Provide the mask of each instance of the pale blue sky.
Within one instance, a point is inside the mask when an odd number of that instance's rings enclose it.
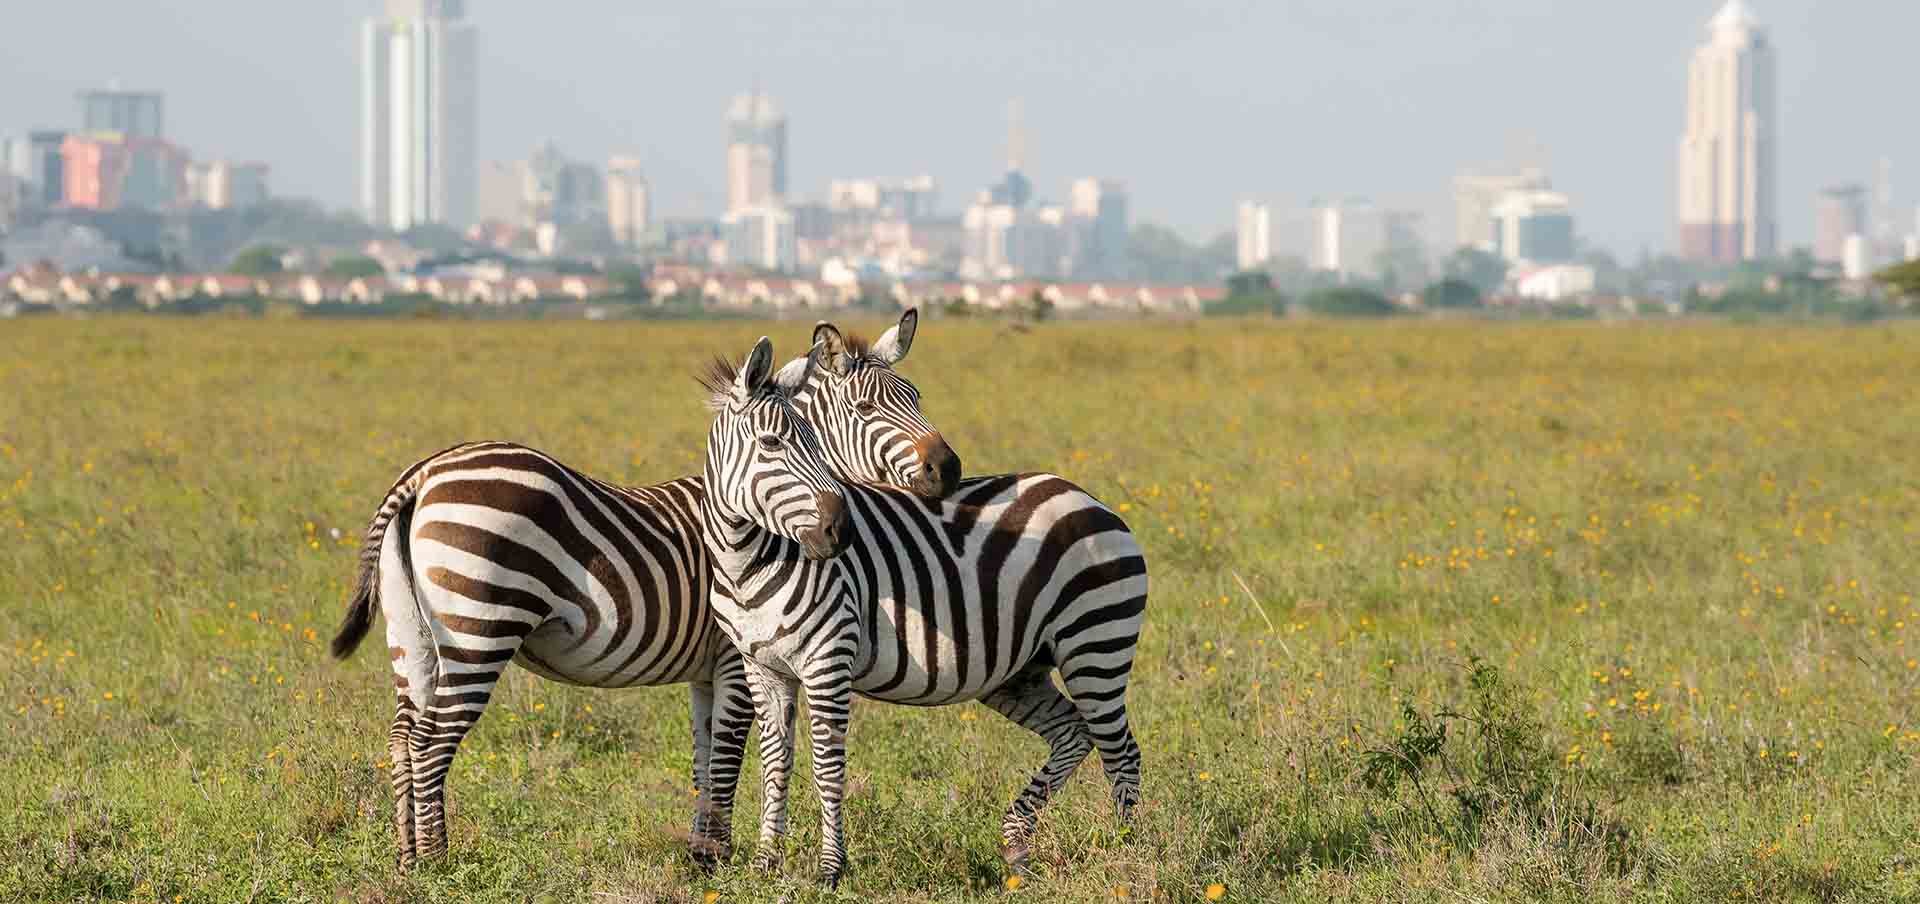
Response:
[[[1236,199],[1252,194],[1286,206],[1318,196],[1360,195],[1428,211],[1434,236],[1451,237],[1450,180],[1458,168],[1501,157],[1516,131],[1537,137],[1587,236],[1625,256],[1668,244],[1686,59],[1720,0],[1263,0],[1259,2],[1003,2],[888,4],[855,2],[635,3],[630,0],[468,1],[481,33],[482,159],[516,158],[550,135],[573,155],[598,159],[617,148],[639,148],[666,215],[713,212],[722,193],[722,117],[728,97],[759,80],[790,114],[790,179],[797,195],[821,195],[830,177],[933,173],[951,210],[1000,171],[1007,99],[1025,99],[1029,170],[1044,196],[1058,198],[1075,175],[1117,176],[1132,186],[1136,218],[1162,220],[1197,238],[1230,228]],[[0,133],[73,122],[73,91],[109,80],[167,92],[170,135],[199,155],[263,159],[273,165],[276,190],[347,206],[354,195],[355,27],[379,2],[71,0],[9,5],[0,71]],[[1911,37],[1920,33],[1920,4],[1901,0],[1751,0],[1779,48],[1782,221],[1789,243],[1810,240],[1812,193],[1823,184],[1870,177],[1875,158],[1890,155],[1908,229],[1920,180],[1920,120],[1896,109],[1912,99]]]

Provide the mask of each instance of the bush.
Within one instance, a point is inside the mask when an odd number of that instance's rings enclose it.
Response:
[[[1464,279],[1456,278],[1447,278],[1426,287],[1421,294],[1423,305],[1429,309],[1476,308],[1483,306],[1483,295],[1479,288]]]
[[[1285,316],[1287,303],[1284,296],[1276,292],[1263,294],[1231,295],[1219,301],[1206,304],[1201,312],[1206,316],[1231,316],[1264,315],[1278,317]]]
[[[1320,316],[1361,318],[1372,317],[1390,317],[1399,313],[1399,309],[1385,296],[1373,290],[1354,287],[1339,287],[1317,290],[1306,296],[1305,305],[1310,312]]]

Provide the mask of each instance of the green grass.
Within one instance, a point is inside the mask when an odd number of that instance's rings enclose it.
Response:
[[[1112,823],[1098,766],[1090,761],[1042,818],[1031,879],[1009,892],[996,846],[999,813],[1044,757],[1043,744],[978,705],[919,710],[860,703],[852,728],[848,900],[1198,901],[1217,883],[1225,900],[1894,900],[1919,898],[1920,612],[1920,403],[1915,402],[1920,333],[1911,328],[1548,325],[1050,324],[1025,334],[945,319],[926,323],[904,370],[973,474],[1040,468],[1067,474],[1122,511],[1146,544],[1154,585],[1130,701],[1146,760],[1143,808],[1129,833]],[[109,319],[13,321],[0,333],[0,845],[0,900],[471,901],[831,900],[813,881],[817,812],[807,772],[798,777],[786,875],[694,875],[681,850],[690,811],[685,693],[678,689],[590,692],[510,672],[449,781],[451,857],[408,876],[394,872],[383,757],[392,681],[376,643],[343,664],[323,655],[352,579],[355,539],[400,467],[465,438],[519,439],[607,479],[647,483],[696,471],[707,422],[689,370],[708,351],[738,356],[764,331],[784,356],[801,350],[805,324],[285,323]],[[751,766],[734,825],[751,840],[760,794]]]

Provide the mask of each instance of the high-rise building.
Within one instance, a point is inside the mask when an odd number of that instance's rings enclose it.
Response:
[[[1840,264],[1844,262],[1848,236],[1865,235],[1868,231],[1867,190],[1859,184],[1845,184],[1827,188],[1818,193],[1815,200],[1815,236],[1813,250],[1815,260],[1830,264]]]
[[[1535,167],[1523,167],[1509,172],[1463,172],[1456,176],[1454,184],[1456,230],[1454,244],[1455,249],[1467,247],[1485,250],[1490,248],[1493,232],[1493,209],[1508,193],[1516,191],[1546,191],[1552,186],[1543,169]]]
[[[19,203],[24,207],[50,207],[62,203],[65,197],[64,148],[67,132],[52,130],[39,130],[5,141],[5,168],[14,178]]]
[[[113,210],[125,207],[161,209],[187,200],[187,155],[164,140],[152,138],[130,138],[114,131],[87,135],[68,135],[62,147],[64,188],[63,203],[70,207],[97,210]]]
[[[790,271],[796,263],[796,244],[793,215],[783,208],[763,206],[745,208],[731,212],[722,220],[728,261],[734,264],[781,272]]]
[[[218,161],[190,163],[185,172],[188,201],[210,209],[244,209],[260,205],[268,199],[268,166],[263,163],[234,163],[222,160]]]
[[[1571,262],[1575,256],[1574,222],[1567,196],[1558,192],[1530,190],[1509,191],[1492,210],[1491,251],[1512,263],[1553,264]]]
[[[361,28],[360,170],[362,211],[370,223],[399,231],[426,222],[464,228],[475,219],[478,183],[476,146],[477,70],[476,31],[464,18],[464,0],[387,0],[386,16],[365,20]]]
[[[606,195],[604,179],[597,167],[568,159],[551,140],[539,145],[519,167],[521,178],[521,222],[528,228],[537,228],[543,224],[569,226],[602,221],[606,215]]]
[[[614,156],[609,161],[606,174],[606,189],[608,225],[615,242],[628,246],[639,246],[644,244],[651,226],[649,186],[642,171],[640,159],[630,156]]]
[[[734,97],[727,114],[727,137],[726,160],[727,204],[729,213],[750,208],[783,205],[787,194],[786,119],[767,95],[755,92]]]
[[[1271,212],[1269,206],[1251,201],[1242,201],[1238,208],[1237,239],[1237,268],[1243,271],[1256,269],[1265,265],[1272,255],[1271,228]]]
[[[1315,203],[1312,211],[1313,221],[1309,264],[1312,269],[1333,273],[1343,280],[1356,276],[1372,275],[1378,271],[1381,254],[1389,248],[1388,218],[1382,210],[1366,200],[1352,200],[1343,202]]]
[[[1686,130],[1679,150],[1679,248],[1682,258],[1723,263],[1772,257],[1777,242],[1775,100],[1775,55],[1765,31],[1744,0],[1728,0],[1708,24],[1708,39],[1695,51],[1689,70]]]
[[[476,222],[503,225],[518,225],[521,221],[521,199],[523,180],[519,162],[494,160],[482,163],[479,168],[476,209]]]
[[[164,99],[161,93],[126,91],[110,86],[106,89],[80,92],[77,97],[80,108],[80,132],[118,132],[130,138],[164,139]]]
[[[1074,274],[1085,278],[1112,279],[1124,277],[1130,257],[1127,192],[1123,183],[1112,179],[1084,178],[1075,181],[1070,187],[1067,214],[1070,246],[1068,252]]]

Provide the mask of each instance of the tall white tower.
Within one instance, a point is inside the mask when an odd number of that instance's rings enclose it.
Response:
[[[1765,31],[1744,0],[1728,0],[1708,24],[1708,38],[1695,52],[1689,68],[1687,122],[1679,153],[1678,208],[1680,254],[1684,257],[1702,261],[1730,262],[1770,257],[1776,252],[1777,233],[1775,105],[1775,56]]]
[[[784,206],[787,191],[786,176],[786,118],[770,97],[757,91],[734,97],[727,114],[727,213],[733,213],[752,208]]]
[[[398,231],[426,222],[464,228],[474,220],[478,183],[476,142],[477,62],[475,29],[464,21],[464,0],[387,0],[385,16],[363,21],[360,38],[361,68],[360,175],[362,211],[370,223]]]

